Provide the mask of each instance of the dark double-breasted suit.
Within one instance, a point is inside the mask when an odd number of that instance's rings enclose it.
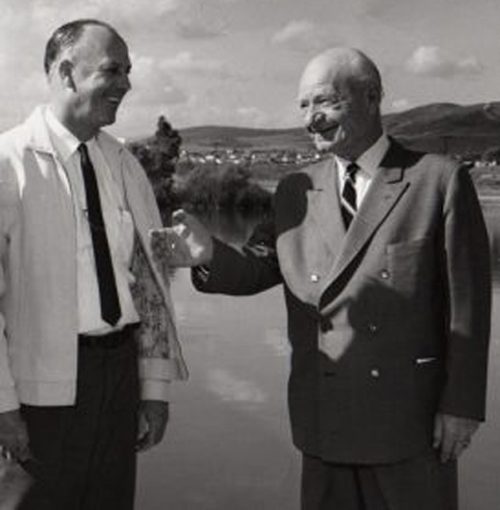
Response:
[[[409,151],[393,141],[347,233],[341,219],[334,158],[287,176],[277,188],[273,221],[257,230],[241,253],[217,241],[208,279],[204,281],[194,274],[194,283],[200,290],[238,295],[256,293],[281,282],[284,287],[292,355],[288,397],[294,443],[302,452],[333,463],[370,464],[398,463],[431,448],[434,415],[439,412],[482,420],[484,416],[490,305],[490,271],[487,236],[477,197],[467,170],[448,158]]]

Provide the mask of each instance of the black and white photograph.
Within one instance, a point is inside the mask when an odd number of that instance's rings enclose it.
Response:
[[[491,0],[0,0],[0,389],[0,510],[496,510],[500,501],[500,4]]]

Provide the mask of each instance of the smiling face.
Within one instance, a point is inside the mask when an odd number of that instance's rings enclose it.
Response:
[[[306,68],[301,80],[299,90],[299,103],[305,126],[311,135],[316,148],[322,152],[332,152],[337,155],[353,161],[372,145],[382,133],[379,111],[380,94],[373,87],[359,79],[359,67],[356,62],[357,54],[349,55],[348,59],[344,53],[315,58]]]
[[[59,69],[65,85],[64,104],[64,112],[61,116],[64,123],[82,142],[96,135],[101,127],[115,122],[117,110],[123,98],[131,87],[128,75],[131,67],[127,47],[123,40],[114,32],[103,26],[88,26],[80,38],[71,50],[68,58],[60,60]]]

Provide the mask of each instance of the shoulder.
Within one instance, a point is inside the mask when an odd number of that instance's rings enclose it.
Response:
[[[131,172],[140,176],[139,178],[146,177],[144,168],[142,166],[133,154],[128,148],[125,141],[116,137],[105,131],[101,130],[99,134],[99,142],[105,151],[119,155],[120,158],[126,170]]]
[[[430,187],[446,189],[451,181],[458,175],[463,173],[468,174],[468,168],[458,160],[448,155],[433,153],[427,153],[413,150],[406,147],[391,139],[391,146],[383,162],[385,167],[399,167],[403,169],[405,177],[415,183],[421,183],[426,188]]]
[[[6,158],[14,155],[22,151],[27,145],[29,138],[29,134],[25,124],[20,124],[0,134],[0,158]]]
[[[122,152],[127,150],[124,140],[117,137],[104,130],[100,130],[98,136],[99,144],[106,150],[117,151]]]

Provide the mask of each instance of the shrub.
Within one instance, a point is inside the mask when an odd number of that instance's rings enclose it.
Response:
[[[269,209],[271,205],[271,194],[250,181],[251,175],[248,169],[239,166],[229,165],[204,165],[194,169],[188,176],[181,191],[181,199],[196,209],[208,210],[217,209],[229,211],[236,210]]]

